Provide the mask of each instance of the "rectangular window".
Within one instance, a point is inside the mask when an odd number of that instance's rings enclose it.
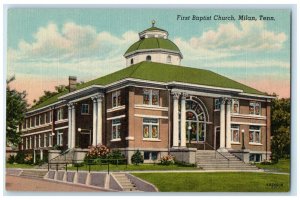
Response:
[[[232,99],[231,112],[234,113],[239,113],[239,100],[237,99]]]
[[[27,150],[28,148],[28,137],[26,137],[25,149]]]
[[[254,162],[261,162],[261,154],[250,154],[249,161]]]
[[[249,131],[249,142],[254,143],[259,143],[260,145],[261,141],[261,130],[259,126],[250,126]]]
[[[159,104],[159,90],[157,90],[145,89],[143,92],[143,104],[148,105],[154,105],[158,106]]]
[[[35,134],[34,139],[34,148],[36,148],[36,139],[37,139]]]
[[[47,134],[45,132],[44,137],[44,147],[47,147]]]
[[[145,151],[144,154],[144,160],[157,160],[158,154],[158,152]]]
[[[52,133],[49,133],[49,147],[52,147]]]
[[[39,125],[42,125],[43,124],[42,115],[40,115],[38,116],[39,120]]]
[[[49,121],[52,122],[52,111],[50,111],[50,112],[49,119],[50,117]]]
[[[82,104],[81,109],[81,114],[89,114],[89,104]]]
[[[121,92],[119,91],[115,91],[117,92],[113,92],[112,95],[112,107],[116,107],[121,106]]]
[[[119,119],[115,119],[113,120],[112,121],[112,139],[118,139],[122,137],[120,137],[121,131],[121,120]]]
[[[39,126],[40,122],[39,124],[39,116],[36,116],[35,119],[35,126]]]
[[[158,139],[159,137],[159,124],[158,119],[152,118],[144,118],[143,121],[143,138],[151,138]]]
[[[240,142],[239,135],[239,129],[240,129],[239,125],[231,125],[231,141],[234,142]]]
[[[23,126],[23,130],[27,129],[26,128],[26,120],[25,120],[22,125]]]
[[[59,108],[57,111],[57,121],[60,120],[64,119],[63,118],[63,108]]]
[[[63,132],[58,132],[57,135],[57,145],[59,146],[63,146]]]
[[[259,102],[250,102],[249,107],[249,114],[254,115],[260,115],[261,113],[261,103]]]
[[[32,149],[32,137],[30,137],[29,146],[30,149]]]
[[[221,104],[220,99],[215,99],[215,103],[214,101],[215,105],[214,103],[214,109],[216,110],[220,110],[220,106]]]

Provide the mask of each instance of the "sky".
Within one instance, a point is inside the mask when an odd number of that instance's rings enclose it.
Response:
[[[27,98],[29,103],[43,94],[44,90],[54,90],[54,86],[68,83],[68,75],[77,76],[78,81],[87,81],[110,73],[125,68],[125,59],[123,55],[130,45],[138,40],[138,33],[150,27],[153,18],[156,22],[156,26],[169,32],[169,37],[179,48],[184,56],[180,65],[210,70],[218,73],[272,95],[273,91],[281,97],[290,97],[290,10],[224,9],[173,9],[157,8],[153,9],[129,8],[97,8],[93,9],[89,8],[12,8],[8,10],[7,27],[7,77],[14,75],[16,79],[11,86],[21,91],[25,90],[28,94]],[[257,20],[238,20],[240,15],[254,16]],[[214,16],[232,17],[236,20],[214,20]],[[192,20],[193,15],[208,19],[210,15],[212,20]],[[275,18],[273,20],[260,20],[261,15]],[[189,20],[181,20],[178,15],[186,17],[190,16]]]

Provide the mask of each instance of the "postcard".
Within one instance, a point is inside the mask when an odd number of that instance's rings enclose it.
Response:
[[[98,192],[100,196],[108,192],[290,192],[290,157],[291,149],[290,123],[291,9],[260,8],[254,9],[241,8],[161,7],[88,7],[51,8],[33,7],[8,7],[7,12],[7,27],[6,144],[6,192]]]

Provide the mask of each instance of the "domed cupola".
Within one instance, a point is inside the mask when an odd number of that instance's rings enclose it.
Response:
[[[140,39],[128,48],[124,55],[126,59],[126,67],[143,61],[149,61],[169,64],[180,65],[181,61],[183,57],[179,49],[172,41],[168,39],[168,32],[162,29],[155,27],[155,22],[153,19],[152,23],[152,27],[149,28],[139,33],[139,37]]]

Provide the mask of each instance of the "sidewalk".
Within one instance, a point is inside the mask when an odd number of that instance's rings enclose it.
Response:
[[[40,179],[34,179],[7,175],[6,178],[6,188],[7,192],[22,192],[26,191],[43,192],[106,192],[106,191],[95,188],[78,185],[62,183]]]

